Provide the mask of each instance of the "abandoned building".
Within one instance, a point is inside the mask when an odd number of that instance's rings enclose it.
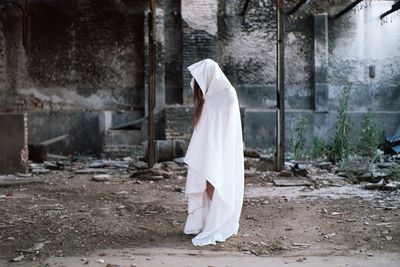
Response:
[[[66,137],[48,147],[52,153],[65,155],[74,154],[95,154],[130,151],[147,139],[147,107],[149,71],[149,0],[2,0],[0,6],[0,128],[16,130],[15,138],[25,138],[24,126],[11,126],[18,123],[27,125],[28,143],[38,144],[59,136]],[[314,137],[327,138],[333,134],[341,94],[344,88],[351,87],[349,113],[353,123],[354,139],[361,126],[361,118],[368,110],[377,115],[382,125],[382,136],[393,136],[400,123],[400,12],[391,12],[383,17],[384,13],[399,7],[399,1],[378,0],[352,1],[348,0],[310,1],[289,0],[284,2],[287,13],[284,19],[285,96],[286,136],[290,137],[297,119],[302,116],[309,120],[308,142]],[[156,36],[157,40],[156,121],[156,140],[189,140],[192,129],[192,94],[189,84],[191,76],[185,67],[201,59],[211,58],[218,62],[237,91],[242,112],[245,146],[274,151],[276,130],[277,28],[275,0],[159,0],[157,4]],[[359,3],[346,11],[346,7],[355,2]]]

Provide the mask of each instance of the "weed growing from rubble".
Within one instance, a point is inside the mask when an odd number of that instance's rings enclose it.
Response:
[[[346,86],[343,91],[341,95],[340,100],[339,109],[335,126],[336,131],[333,140],[332,149],[331,153],[332,153],[331,157],[336,161],[346,159],[349,155],[351,151],[349,141],[349,132],[351,125],[350,118],[348,114],[350,94],[351,88],[350,86]]]
[[[308,120],[304,117],[300,117],[296,124],[295,133],[294,137],[292,138],[290,142],[293,149],[294,156],[297,160],[305,156],[306,154],[305,146],[306,142],[306,135],[308,131]]]
[[[327,146],[325,140],[321,139],[317,137],[314,137],[313,142],[311,153],[312,158],[318,159],[316,158],[322,158],[326,157],[327,151]]]
[[[400,181],[400,164],[396,164],[396,166],[394,167],[390,176],[391,179],[395,181]]]
[[[368,109],[368,111],[364,116],[362,124],[361,135],[358,145],[358,148],[360,152],[366,155],[370,156],[374,155],[375,152],[381,140],[380,139],[380,134],[379,130],[380,126],[375,115],[373,114],[372,113],[370,109]]]

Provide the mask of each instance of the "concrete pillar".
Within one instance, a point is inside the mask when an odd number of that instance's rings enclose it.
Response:
[[[28,141],[27,118],[27,114],[4,114],[0,114],[0,174],[13,174],[17,172],[24,173],[28,172]]]
[[[0,106],[3,106],[6,99],[6,89],[5,82],[6,84],[5,67],[5,43],[4,34],[3,23],[4,22],[0,21]]]
[[[314,78],[315,110],[321,112],[328,112],[328,46],[328,17],[327,13],[321,13],[323,14],[314,15]]]
[[[166,104],[165,85],[165,61],[164,57],[165,53],[164,48],[165,41],[164,30],[164,10],[157,8],[156,36],[157,42],[157,57],[156,55],[157,67],[156,98],[156,103],[155,112],[160,113],[164,108]],[[149,48],[148,44],[149,26],[149,10],[147,10],[145,14],[145,53],[146,56],[145,59],[145,112],[147,117],[148,111],[148,105],[149,71]]]

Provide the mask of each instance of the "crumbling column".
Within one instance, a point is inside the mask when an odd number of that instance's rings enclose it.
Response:
[[[182,59],[183,69],[182,67],[183,79],[183,104],[189,104],[193,102],[193,95],[189,84],[192,77],[186,68],[193,63],[206,58],[216,59],[217,41],[217,27],[218,21],[217,17],[218,7],[218,1],[212,0],[185,0],[181,7],[182,17],[182,25],[183,37],[182,48],[183,54]]]
[[[157,68],[156,73],[157,78],[156,85],[156,103],[155,112],[158,113],[163,110],[166,104],[165,87],[165,72],[164,45],[165,41],[164,30],[164,12],[161,8],[157,8],[156,35],[157,44],[156,53],[156,64]],[[146,57],[145,58],[145,109],[146,116],[148,113],[148,108],[149,68],[150,64],[149,59],[149,46],[148,42],[149,28],[149,10],[147,10],[145,14],[145,53]]]
[[[4,22],[0,21],[0,106],[3,106],[4,102],[6,99],[6,89],[5,85],[6,81],[5,70],[5,43],[4,34],[3,23]]]
[[[322,14],[314,15],[314,78],[315,110],[321,112],[328,112],[328,46],[328,16],[326,12]]]
[[[13,174],[17,172],[26,173],[28,169],[28,139],[27,118],[27,114],[4,114],[0,114],[0,174]]]

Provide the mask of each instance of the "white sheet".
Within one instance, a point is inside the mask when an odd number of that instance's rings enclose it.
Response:
[[[244,169],[242,131],[239,106],[236,92],[218,65],[209,58],[196,63],[188,67],[189,71],[199,84],[204,96],[204,105],[200,119],[194,130],[185,159],[189,167],[186,185],[186,194],[188,198],[188,216],[184,230],[185,234],[198,234],[192,241],[194,245],[206,245],[224,241],[232,235],[237,234],[243,199]],[[212,201],[210,201],[205,191],[207,179],[215,188]]]

